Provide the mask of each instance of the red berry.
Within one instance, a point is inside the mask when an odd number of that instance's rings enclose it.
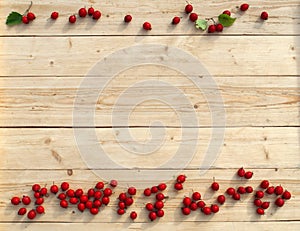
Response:
[[[234,193],[232,196],[233,199],[236,200],[240,200],[240,194],[238,193]]]
[[[245,194],[246,192],[246,191],[245,187],[240,186],[239,188],[238,186],[237,192],[240,194]]]
[[[74,197],[71,197],[69,200],[70,203],[73,204],[77,204],[78,202],[78,198]]]
[[[156,200],[159,200],[160,201],[165,199],[165,197],[163,193],[158,193],[156,196]]]
[[[24,196],[23,195],[22,202],[24,205],[29,205],[31,202],[31,200],[29,196]]]
[[[196,202],[192,202],[189,206],[189,207],[192,211],[196,211],[198,208],[198,206]]]
[[[101,12],[97,10],[95,11],[94,11],[93,15],[93,19],[96,20],[98,20],[101,16]]]
[[[42,187],[38,184],[34,184],[32,187],[32,190],[35,192],[39,192],[41,188]]]
[[[95,191],[93,188],[90,188],[87,193],[87,194],[89,198],[94,197]]]
[[[71,15],[70,17],[69,15],[69,23],[73,24],[74,23],[76,22],[76,16],[75,15]]]
[[[223,204],[225,203],[226,199],[224,195],[219,195],[217,199],[218,203]]]
[[[63,191],[65,191],[69,189],[69,183],[67,182],[63,182],[61,185],[62,192]]]
[[[269,186],[269,181],[267,180],[263,180],[260,185],[261,188],[263,189],[267,189]]]
[[[93,208],[90,208],[90,212],[93,216],[94,215],[98,214],[99,210],[99,209],[95,207],[91,207]]]
[[[259,190],[260,191],[256,191],[255,197],[260,199],[264,197],[264,192]]]
[[[132,16],[130,15],[126,15],[124,18],[124,22],[128,23],[131,22],[132,18]]]
[[[231,12],[229,10],[225,10],[224,12],[223,10],[223,14],[228,14],[226,15],[231,16]]]
[[[176,25],[177,23],[178,25],[181,19],[179,18],[181,17],[175,16],[172,21],[172,24]]]
[[[187,4],[185,7],[185,12],[188,14],[192,12],[193,10],[193,6],[191,4]]]
[[[60,202],[60,206],[63,208],[67,208],[68,206],[68,202],[65,200],[61,200]]]
[[[247,179],[248,179],[252,178],[253,174],[254,173],[249,171],[245,173],[244,177]]]
[[[44,187],[40,189],[40,195],[43,196],[47,195],[48,191],[47,188]]]
[[[285,191],[282,195],[282,198],[288,200],[291,198],[291,193],[289,191]]]
[[[198,192],[194,192],[192,195],[192,199],[196,201],[200,200],[201,198],[201,194]]]
[[[264,209],[261,208],[257,208],[256,212],[258,213],[256,214],[263,215],[264,215]]]
[[[132,198],[131,197],[127,197],[125,201],[126,206],[131,206],[133,203],[134,202]]]
[[[178,190],[178,191],[183,189],[183,185],[180,183],[176,183],[174,186],[175,189]]]
[[[129,187],[127,191],[129,195],[136,195],[136,188],[134,187]]]
[[[144,195],[148,197],[149,196],[151,195],[151,189],[150,188],[146,188],[144,191]]]
[[[59,190],[58,186],[56,185],[52,185],[50,188],[51,193],[56,194]]]
[[[34,195],[35,198],[40,198],[41,196],[40,192],[35,192]]]
[[[206,215],[210,215],[212,211],[210,207],[204,207],[203,209],[202,207],[202,212]]]
[[[117,187],[118,183],[117,180],[111,180],[110,182],[110,186],[114,188]]]
[[[32,219],[31,220],[35,218],[36,216],[36,211],[33,209],[29,211],[27,215],[28,219]]]
[[[156,211],[157,217],[163,217],[164,215],[164,210],[161,209]]]
[[[83,194],[83,190],[81,189],[76,189],[75,194],[76,197],[80,198]]]
[[[112,195],[112,190],[109,188],[105,188],[103,192],[104,196],[107,196],[108,197]]]
[[[82,203],[86,203],[88,200],[88,196],[87,195],[84,195],[80,196],[80,202]]]
[[[245,171],[243,167],[242,167],[237,171],[237,175],[240,177],[244,177],[245,175]]]
[[[37,198],[35,202],[36,205],[40,205],[44,203],[44,199],[42,198]]]
[[[191,13],[189,17],[190,21],[195,22],[198,18],[198,14],[195,13]]]
[[[241,5],[240,8],[241,11],[245,11],[248,10],[249,6],[250,5],[245,3]]]
[[[81,17],[86,17],[87,13],[87,12],[86,8],[80,8],[78,12],[78,15]]]
[[[73,189],[69,189],[66,191],[66,195],[69,197],[74,197],[75,195],[75,191]]]
[[[18,211],[18,215],[25,215],[27,211],[27,209],[25,208],[20,208]]]
[[[102,182],[98,182],[95,187],[97,189],[103,189],[104,187],[104,183]]]
[[[214,25],[210,25],[208,28],[208,33],[214,33],[216,30],[216,26]]]
[[[125,209],[126,208],[126,204],[122,201],[119,201],[118,206],[120,209]]]
[[[100,191],[96,191],[94,194],[94,198],[96,199],[100,199],[102,195],[102,192]]]
[[[178,175],[176,180],[177,180],[178,183],[184,183],[186,179],[186,176],[184,175]]]
[[[261,206],[263,202],[259,199],[255,199],[254,201],[254,205],[258,207],[260,207]]]
[[[94,8],[93,7],[89,7],[91,8],[88,8],[88,15],[91,16],[92,16],[94,12]]]
[[[253,188],[250,186],[248,186],[245,188],[247,193],[252,193],[253,192]]]
[[[146,30],[151,30],[152,28],[151,24],[148,22],[144,22],[143,25],[143,29]]]
[[[118,215],[123,215],[125,212],[125,210],[120,208],[117,210]]]
[[[198,208],[200,208],[200,209],[204,208],[206,204],[205,203],[204,201],[198,201],[197,204]]]
[[[183,215],[188,215],[192,212],[191,211],[189,207],[186,207],[182,208],[182,211]]]
[[[159,210],[160,208],[161,210],[164,206],[164,205],[163,201],[156,201],[154,207]]]
[[[156,212],[152,212],[154,211],[150,212],[148,216],[151,221],[154,221],[157,217]]]
[[[127,197],[126,193],[120,193],[118,198],[119,198],[120,201],[125,201]]]
[[[57,198],[61,200],[67,199],[65,198],[67,197],[65,193],[60,193]]]
[[[211,185],[211,189],[215,191],[218,191],[219,189],[219,184],[217,182],[213,182]]]
[[[102,197],[102,204],[107,205],[109,204],[110,200],[110,198],[106,196]]]
[[[227,189],[226,192],[227,194],[232,196],[235,192],[235,189],[231,187]]]
[[[29,22],[29,21],[27,17],[28,16],[22,16],[22,20],[23,24],[28,24]]]
[[[52,12],[51,15],[51,19],[55,20],[59,17],[59,13],[57,12]]]
[[[273,186],[271,186],[267,188],[266,193],[271,194],[273,194],[275,190],[275,187]]]
[[[36,17],[35,17],[34,13],[30,12],[28,12],[27,15],[27,17],[29,21],[33,21]]]
[[[219,206],[215,204],[214,204],[212,205],[211,206],[211,212],[216,213],[219,211]]]
[[[160,183],[157,187],[160,191],[164,191],[167,187],[168,186],[164,183]]]
[[[264,202],[261,204],[261,208],[266,209],[268,209],[270,204],[270,202]]]
[[[134,211],[133,210],[130,214],[130,218],[133,220],[135,220],[137,217],[137,213]]]
[[[282,198],[278,198],[275,200],[275,204],[279,207],[282,207],[284,204],[284,200]]]
[[[222,32],[223,30],[223,25],[219,23],[217,24],[216,25],[216,31],[218,32]]]
[[[14,205],[17,205],[21,203],[21,201],[19,197],[14,197],[11,199],[11,203]]]
[[[192,202],[191,198],[187,197],[185,197],[182,202],[184,205],[184,206],[188,207]]]
[[[94,207],[98,208],[101,207],[102,203],[99,199],[95,199],[97,200],[94,200],[93,204],[93,208]]]
[[[78,210],[82,212],[86,209],[84,208],[86,208],[84,203],[79,203],[77,206]]]
[[[153,186],[151,189],[151,193],[157,193],[158,191],[158,187],[157,186]]]
[[[93,202],[89,200],[85,203],[85,207],[88,209],[91,209],[93,206]]]
[[[268,13],[264,11],[263,11],[260,16],[261,19],[263,20],[267,20],[268,18]]]
[[[283,187],[281,186],[276,186],[274,191],[276,195],[281,195],[283,192]]]
[[[147,203],[145,207],[148,211],[153,211],[154,207],[152,203]]]
[[[40,205],[36,207],[36,212],[39,214],[43,214],[45,211],[44,207]]]

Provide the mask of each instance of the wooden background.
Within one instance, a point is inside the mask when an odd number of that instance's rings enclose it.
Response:
[[[0,230],[60,230],[67,228],[74,230],[92,229],[115,230],[135,229],[180,230],[267,230],[300,230],[300,179],[299,118],[300,88],[299,63],[300,35],[300,0],[249,0],[250,9],[242,15],[235,7],[243,2],[229,0],[193,1],[194,9],[202,18],[216,16],[224,10],[229,9],[237,19],[234,25],[221,33],[209,35],[195,29],[183,12],[185,1],[174,0],[158,1],[106,1],[81,0],[65,1],[57,0],[49,1],[35,0],[32,10],[38,17],[32,24],[9,27],[5,25],[6,16],[13,10],[22,12],[28,7],[29,1],[1,0],[0,5],[0,176]],[[182,172],[189,177],[183,192],[175,193],[172,189],[168,190],[169,199],[166,203],[166,216],[158,221],[150,223],[142,206],[147,201],[139,195],[132,208],[140,213],[136,222],[131,222],[127,215],[120,217],[115,212],[115,201],[98,215],[72,213],[72,209],[65,210],[58,208],[56,199],[46,199],[46,214],[31,222],[17,216],[9,201],[12,196],[29,193],[32,183],[50,184],[68,180],[74,188],[81,186],[86,189],[101,179],[90,170],[82,160],[75,141],[72,124],[72,112],[76,91],[85,75],[96,62],[117,50],[133,45],[152,43],[174,46],[196,56],[215,79],[219,89],[211,89],[212,93],[218,90],[222,95],[226,112],[225,138],[219,157],[205,175],[199,176],[198,167],[211,133],[211,122],[207,102],[195,86],[183,76],[165,69],[152,66],[139,67],[121,74],[107,87],[98,102],[96,113],[96,130],[104,149],[112,155],[117,155],[122,150],[112,134],[111,112],[118,95],[136,81],[159,78],[170,82],[186,94],[195,108],[199,121],[200,144],[192,161]],[[281,209],[270,208],[263,217],[256,216],[251,197],[244,197],[241,202],[235,204],[229,200],[215,216],[206,217],[198,212],[184,218],[180,213],[180,202],[184,195],[189,195],[193,189],[201,191],[207,201],[214,202],[216,195],[207,190],[214,176],[220,183],[222,192],[228,187],[251,184],[256,187],[262,179],[269,179],[273,185],[280,184],[292,192],[292,199]],[[137,107],[131,115],[129,122],[131,133],[140,141],[149,139],[149,124],[158,118],[166,126],[165,155],[172,155],[180,143],[180,129],[175,112],[168,106],[151,101]],[[74,25],[68,25],[67,18],[81,7],[91,5],[100,10],[103,15],[97,23],[88,18],[79,21]],[[236,169],[242,166],[254,172],[253,181],[246,183],[234,177]],[[176,28],[169,23],[175,15],[183,16],[182,21]],[[143,21],[151,21],[153,31],[146,32],[141,29]],[[258,18],[262,10],[268,10],[270,17],[268,21],[263,22]],[[121,21],[128,12],[133,16],[133,21],[127,26]],[[58,11],[62,15],[54,22],[49,19],[51,11]],[[115,128],[120,133],[128,123]],[[134,107],[130,104],[124,106],[127,111]],[[135,97],[142,93],[137,89]],[[167,90],[161,94],[173,94]]]

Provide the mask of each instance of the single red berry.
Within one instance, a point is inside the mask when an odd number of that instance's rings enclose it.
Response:
[[[93,15],[93,19],[96,20],[100,19],[101,15],[101,12],[97,10],[95,11],[94,11]]]
[[[245,3],[241,5],[240,8],[241,11],[247,11],[249,7],[249,4]]]
[[[76,189],[75,194],[76,197],[80,198],[83,194],[83,190],[81,189]]]
[[[146,30],[151,30],[152,28],[151,24],[148,22],[144,22],[143,25],[143,29]]]
[[[125,201],[127,197],[126,193],[120,193],[118,198],[119,198],[120,201]]]
[[[263,180],[260,185],[261,188],[263,189],[267,189],[269,186],[269,181],[267,180]]]
[[[192,195],[192,199],[196,201],[200,200],[201,198],[201,194],[198,192],[194,192]]]
[[[245,187],[240,186],[239,188],[238,186],[237,192],[240,194],[245,194],[246,192],[246,191]]]
[[[217,182],[213,182],[211,185],[211,189],[215,191],[218,191],[219,189],[219,184]]]
[[[258,213],[256,214],[263,215],[264,215],[264,209],[261,208],[257,208],[256,212]]]
[[[78,15],[81,17],[86,17],[87,13],[87,12],[86,8],[80,8],[78,12]]]
[[[95,207],[91,207],[93,208],[90,208],[90,212],[93,216],[94,215],[98,214],[99,210],[99,209]]]
[[[263,11],[260,16],[261,19],[263,20],[267,20],[269,16],[267,12],[265,11]]]
[[[179,24],[180,20],[181,20],[180,17],[176,16],[175,16],[172,21],[172,24],[176,25]]]
[[[151,189],[150,188],[146,188],[144,191],[144,195],[148,197],[149,196],[151,195]]]
[[[120,209],[125,209],[126,208],[126,204],[122,201],[119,201],[118,206]]]
[[[102,192],[100,191],[95,191],[94,196],[95,199],[100,199],[102,196]]]
[[[200,208],[200,209],[204,208],[206,204],[205,203],[204,201],[198,201],[197,204],[198,208]]]
[[[165,197],[163,193],[160,193],[156,194],[156,200],[159,200],[160,201],[165,199]]]
[[[18,211],[18,215],[22,215],[21,216],[26,214],[27,210],[26,208],[20,208]]]
[[[136,188],[134,187],[129,187],[127,191],[129,195],[136,195]]]
[[[76,197],[71,197],[69,200],[70,203],[73,204],[77,204],[78,202],[78,198]]]
[[[245,173],[244,177],[247,179],[251,179],[253,175],[253,174],[254,173],[249,171]]]
[[[191,209],[189,207],[186,207],[182,208],[182,214],[185,215],[189,215],[191,213]]]
[[[78,210],[82,212],[86,209],[84,208],[86,208],[84,203],[79,203],[77,206]]]
[[[256,191],[255,197],[260,199],[264,197],[264,192],[259,190],[260,191]]]
[[[193,6],[191,4],[187,4],[185,7],[185,12],[188,14],[192,12],[193,10]]]
[[[36,211],[33,209],[29,211],[27,215],[28,219],[32,220],[33,219],[36,217]]]
[[[88,200],[88,196],[87,195],[84,195],[80,196],[80,202],[82,203],[86,203]]]
[[[196,202],[192,202],[189,206],[189,207],[192,211],[196,211],[198,208],[198,206]]]
[[[34,197],[36,198],[40,198],[41,196],[40,192],[34,192]]]
[[[59,190],[58,186],[56,185],[52,185],[50,188],[51,193],[56,194]]]
[[[110,198],[106,196],[102,197],[102,204],[107,205],[109,204],[110,200]]]
[[[206,206],[207,207],[202,208],[202,212],[206,215],[210,215],[212,211],[211,208]]]
[[[264,202],[261,204],[261,208],[266,209],[268,209],[270,204],[270,202]]]
[[[132,197],[127,197],[125,201],[126,206],[131,206],[132,205],[134,201]]]
[[[75,23],[77,19],[75,15],[71,15],[70,17],[69,15],[69,23],[74,24]]]
[[[154,211],[150,212],[148,216],[151,221],[154,221],[157,217],[156,212],[152,212]]]
[[[271,194],[273,194],[275,190],[275,187],[273,186],[271,186],[267,188],[266,193]]]
[[[208,33],[214,33],[216,30],[216,26],[214,25],[210,25],[208,28]]]
[[[32,190],[35,192],[39,192],[41,188],[42,187],[38,184],[34,184],[33,186],[32,184]]]
[[[237,174],[239,177],[244,177],[245,175],[245,171],[243,167],[242,167],[238,169]]]
[[[68,202],[65,200],[61,200],[60,202],[60,206],[63,208],[67,208],[68,206]]]
[[[276,195],[282,195],[282,194],[284,190],[282,186],[276,186],[274,191]]]
[[[93,188],[90,188],[87,193],[87,194],[89,198],[94,197],[95,191]]]
[[[28,16],[22,16],[22,20],[23,24],[28,24],[29,22],[29,21],[27,17]]]
[[[179,183],[184,183],[186,179],[186,176],[184,175],[178,175],[176,181]]]
[[[57,12],[52,12],[51,15],[51,19],[55,20],[59,17],[59,13]]]
[[[125,210],[120,208],[117,210],[118,215],[123,215],[125,212]]]
[[[98,182],[95,187],[96,189],[100,189],[99,190],[104,188],[104,183],[102,182]]]
[[[189,17],[190,21],[195,22],[198,18],[198,14],[195,13],[191,13]]]
[[[69,189],[66,191],[66,195],[69,197],[74,197],[75,195],[75,191],[73,189]]]
[[[219,195],[217,199],[218,203],[221,204],[221,205],[225,203],[226,199],[224,195]]]
[[[36,18],[34,13],[30,12],[28,12],[27,15],[28,20],[31,21],[32,21]]]
[[[61,200],[67,199],[65,198],[67,197],[65,193],[60,193],[57,198]]]
[[[36,207],[36,212],[39,214],[43,214],[45,211],[44,207],[40,205]]]
[[[94,11],[95,11],[93,7],[89,7],[91,8],[88,8],[88,15],[91,16],[93,15]]]
[[[211,212],[215,213],[219,212],[219,206],[216,204],[212,204],[211,207]]]
[[[164,206],[164,205],[163,201],[156,201],[154,205],[155,208],[158,209],[158,210],[163,208]]]
[[[258,207],[260,207],[261,206],[263,202],[259,199],[255,199],[254,201],[254,205]]]
[[[62,192],[63,191],[65,191],[69,189],[69,183],[67,182],[63,182],[61,185]]]
[[[109,188],[105,188],[103,192],[104,196],[107,196],[108,197],[112,195],[112,190]]]
[[[145,207],[148,211],[153,211],[154,209],[154,205],[151,203],[147,203]]]
[[[42,196],[46,196],[48,192],[47,188],[44,187],[40,189],[40,195]]]
[[[124,18],[124,22],[128,23],[132,21],[132,16],[130,15],[126,15]]]
[[[23,195],[22,202],[24,205],[29,205],[31,202],[31,200],[29,196],[24,196]]]
[[[183,189],[183,187],[182,183],[176,183],[174,186],[175,189],[178,190],[178,191]]]
[[[93,206],[94,207],[98,208],[102,206],[102,202],[98,199],[96,199],[95,201],[94,199]]]
[[[85,207],[88,209],[91,209],[93,206],[93,202],[89,200],[85,203]]]
[[[185,197],[182,202],[184,205],[184,206],[188,207],[192,202],[191,198],[189,197]]]
[[[164,210],[161,209],[156,211],[157,217],[163,217],[164,215]]]
[[[111,180],[110,182],[110,186],[114,188],[117,187],[118,183],[117,180]]]
[[[11,203],[14,205],[17,205],[21,203],[21,201],[19,197],[14,197],[11,199]]]
[[[235,189],[231,187],[227,189],[226,192],[227,194],[232,196],[235,192]]]
[[[219,23],[217,24],[216,25],[216,31],[218,32],[222,32],[223,30],[223,25]]]
[[[36,205],[40,205],[44,203],[44,199],[42,198],[37,198],[35,202]]]
[[[231,16],[231,12],[229,10],[225,10],[224,12],[223,10],[223,14],[228,14],[226,15]]]
[[[133,210],[130,214],[130,218],[133,220],[135,220],[137,217],[137,213],[134,211]]]
[[[236,200],[240,200],[240,194],[238,193],[234,193],[232,196],[233,199]]]
[[[291,198],[291,193],[289,191],[285,191],[282,195],[282,198],[288,200]]]
[[[157,186],[153,186],[152,188],[151,186],[151,193],[157,193],[158,191],[158,187]]]
[[[167,185],[165,183],[161,183],[157,186],[158,190],[163,191],[167,188]]]
[[[275,205],[279,206],[277,207],[282,207],[284,204],[284,200],[281,198],[277,198],[275,201]]]
[[[245,188],[247,193],[252,193],[253,191],[253,187],[249,186],[248,186]]]

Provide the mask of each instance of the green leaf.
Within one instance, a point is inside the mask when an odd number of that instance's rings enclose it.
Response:
[[[233,18],[226,14],[222,14],[218,16],[218,20],[220,24],[221,23],[224,27],[228,27],[232,25],[235,22],[236,18]]]
[[[198,19],[197,21],[196,19],[195,25],[197,29],[200,29],[204,31],[207,27],[207,21],[202,19]]]
[[[22,22],[22,15],[20,13],[16,12],[11,12],[7,18],[6,23],[6,24],[10,26],[14,25],[19,24]]]

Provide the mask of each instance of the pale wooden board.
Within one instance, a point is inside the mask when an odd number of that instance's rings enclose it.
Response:
[[[47,2],[40,0],[36,0],[31,10],[36,13],[37,18],[31,25],[21,25],[10,28],[3,23],[0,27],[0,33],[6,36],[35,35],[111,35],[179,35],[183,34],[198,35],[207,35],[207,33],[196,29],[193,23],[189,21],[187,15],[183,12],[186,2],[181,0],[153,1],[111,1],[107,0],[99,2],[100,1],[74,0],[71,5],[67,0],[61,1],[59,0]],[[284,1],[282,0],[272,0],[264,1],[254,0],[249,2],[250,6],[249,10],[242,14],[236,7],[243,2],[237,1],[226,1],[219,0],[215,1],[193,1],[194,10],[202,19],[214,17],[215,18],[225,10],[228,9],[233,12],[232,16],[238,18],[232,27],[226,29],[219,35],[238,34],[250,34],[273,35],[284,34],[299,35],[300,12],[299,1],[295,0]],[[78,8],[93,5],[95,9],[99,9],[103,15],[99,21],[95,22],[90,18],[78,19],[76,25],[69,25],[68,18],[71,14],[78,13]],[[28,5],[29,1],[25,0],[19,1],[6,1],[0,2],[1,15],[0,20],[5,21],[6,16],[13,10],[23,13]],[[146,21],[151,21],[153,30],[146,32],[142,30],[142,24]],[[266,23],[259,19],[261,11],[268,11],[269,15],[269,19]],[[174,16],[178,16],[182,17],[181,23],[177,26],[171,25],[171,21]],[[52,11],[57,11],[62,15],[54,22],[49,18]],[[133,18],[132,22],[127,26],[123,21],[125,14],[131,14]]]
[[[236,36],[216,37],[208,36],[204,37],[190,36],[152,36],[124,37],[120,36],[88,37],[82,37],[77,37],[40,37],[4,37],[0,38],[0,44],[2,44],[2,49],[0,52],[1,58],[0,62],[1,76],[43,76],[47,75],[52,76],[72,76],[85,75],[99,61],[105,57],[120,49],[134,45],[147,44],[154,44],[167,45],[171,47],[176,47],[192,55],[198,59],[211,75],[243,76],[248,75],[299,75],[299,62],[296,57],[299,55],[299,37],[287,36],[267,36],[262,39],[260,36]],[[116,58],[111,61],[117,63],[120,59]],[[189,60],[182,60],[181,62],[188,62],[191,64]],[[146,68],[144,72],[149,72]],[[199,65],[198,62],[194,65]]]

